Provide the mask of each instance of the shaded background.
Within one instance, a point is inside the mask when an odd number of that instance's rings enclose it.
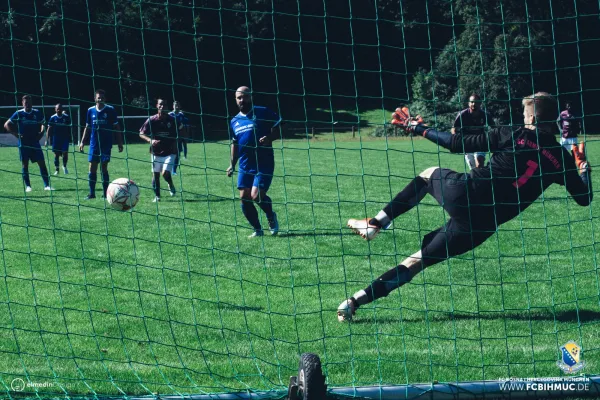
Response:
[[[168,1],[6,0],[0,3],[0,77],[0,104],[19,106],[22,93],[33,94],[35,104],[51,105],[58,102],[82,105],[82,114],[92,103],[94,89],[107,89],[108,99],[122,115],[152,115],[155,97],[179,99],[194,124],[194,140],[227,138],[228,119],[237,113],[232,92],[241,84],[253,88],[256,103],[268,106],[280,112],[284,119],[298,126],[330,125],[334,120],[360,125],[359,112],[375,109],[389,110],[406,103],[439,126],[446,126],[471,92],[479,92],[500,123],[510,123],[512,114],[521,120],[520,97],[542,90],[557,94],[562,103],[571,99],[584,116],[586,134],[599,122],[595,97],[599,87],[598,71],[599,3],[595,0],[407,0],[296,0],[172,0]],[[10,112],[2,110],[0,114],[5,119]],[[139,122],[127,130],[137,131]],[[335,116],[326,110],[339,111]]]

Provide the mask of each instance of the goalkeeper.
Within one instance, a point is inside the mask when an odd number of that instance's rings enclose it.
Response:
[[[430,266],[473,249],[481,244],[494,234],[499,226],[515,217],[533,203],[552,184],[564,185],[577,204],[584,206],[589,205],[593,197],[591,172],[583,154],[578,151],[572,155],[557,142],[554,135],[557,107],[556,100],[548,93],[540,92],[523,99],[524,127],[490,129],[488,135],[452,134],[448,132],[439,132],[415,121],[406,120],[405,129],[413,134],[419,134],[454,153],[489,151],[493,153],[489,163],[485,167],[473,169],[467,174],[437,167],[428,168],[408,184],[375,218],[359,220],[351,219],[347,225],[367,240],[371,240],[397,217],[412,209],[429,193],[437,200],[450,217],[444,226],[426,235],[419,251],[411,255],[399,265],[387,271],[368,286],[340,304],[337,312],[339,321],[350,320],[357,308],[387,295],[392,291],[410,281],[417,273]]]

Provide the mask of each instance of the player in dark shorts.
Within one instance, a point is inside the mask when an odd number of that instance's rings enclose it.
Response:
[[[337,311],[339,321],[350,320],[358,307],[388,295],[392,291],[408,282],[418,273],[427,267],[474,249],[495,233],[500,225],[514,218],[536,201],[546,188],[553,184],[563,185],[578,205],[587,206],[592,200],[591,173],[584,158],[575,158],[557,142],[555,136],[557,102],[549,93],[540,92],[523,99],[524,127],[492,129],[487,135],[455,134],[437,131],[421,124],[409,123],[406,129],[414,134],[419,134],[454,153],[485,151],[493,152],[489,163],[484,167],[474,169],[466,174],[436,167],[428,168],[407,185],[375,218],[359,220],[351,219],[347,224],[364,238],[370,240],[393,220],[416,206],[428,193],[434,197],[450,217],[446,225],[426,235],[423,240],[420,250],[406,259],[399,265],[387,271],[368,286],[340,304]]]

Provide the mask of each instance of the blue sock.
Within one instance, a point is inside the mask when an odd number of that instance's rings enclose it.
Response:
[[[89,191],[90,196],[95,196],[95,189],[97,181],[97,174],[95,173],[89,173],[88,176],[89,181],[89,185],[90,193]]]
[[[106,192],[110,183],[109,180],[109,176],[108,172],[104,172],[102,173],[102,177],[103,183],[102,181],[103,187],[103,194],[106,198]]]
[[[242,199],[241,207],[244,215],[248,221],[252,226],[256,230],[262,230],[258,216],[258,213],[252,201],[248,200]]]
[[[40,167],[40,173],[42,177],[44,184],[45,188],[46,187],[50,186],[49,181],[49,176],[48,171],[45,165],[42,167]]]
[[[30,181],[28,168],[22,168],[22,177],[24,182],[27,187],[31,186]]]
[[[59,157],[56,153],[54,159],[54,164],[56,168],[57,171],[59,168]]]
[[[272,207],[272,201],[269,196],[265,195],[260,199],[260,203],[258,203],[260,207],[265,213],[268,219],[272,219],[274,215],[274,213]]]
[[[173,172],[176,173],[178,165],[180,160],[179,155],[176,155],[174,165]]]

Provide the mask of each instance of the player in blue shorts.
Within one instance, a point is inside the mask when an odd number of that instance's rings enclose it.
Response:
[[[274,112],[267,108],[253,105],[249,87],[243,86],[236,89],[235,96],[237,105],[240,111],[230,122],[231,134],[231,161],[227,171],[229,178],[233,173],[239,159],[239,167],[237,187],[240,191],[240,196],[242,212],[254,229],[253,233],[248,237],[252,238],[264,235],[254,203],[257,203],[266,214],[271,234],[276,235],[279,229],[277,216],[272,207],[272,201],[267,195],[274,173],[274,154],[271,142],[279,137],[277,129],[281,122],[281,118]]]
[[[23,109],[16,111],[4,125],[4,128],[18,139],[18,143],[20,158],[22,165],[22,175],[26,192],[32,192],[29,175],[29,160],[38,164],[44,184],[44,190],[55,190],[50,187],[49,178],[49,174],[45,164],[44,156],[39,142],[44,134],[44,116],[40,110],[32,108],[32,101],[30,95],[24,95],[22,98]]]
[[[85,200],[95,199],[95,188],[97,181],[97,172],[98,164],[101,163],[101,168],[103,184],[103,198],[106,198],[106,191],[110,182],[109,180],[108,165],[110,161],[113,142],[113,133],[116,132],[119,153],[123,151],[123,139],[117,119],[117,113],[113,107],[105,103],[106,97],[104,90],[96,90],[95,95],[95,106],[89,108],[87,112],[86,124],[79,148],[80,152],[84,152],[84,144],[91,130],[90,147],[88,155],[89,167],[89,187],[90,191]]]
[[[67,164],[68,160],[68,152],[71,139],[71,127],[72,125],[70,116],[63,111],[63,106],[59,103],[55,107],[56,112],[49,120],[47,134],[47,144],[52,145],[52,150],[54,154],[55,175],[59,175],[59,159],[62,155],[63,163],[63,171],[65,175],[68,174]]]
[[[184,159],[187,159],[187,145],[186,138],[188,137],[189,125],[189,120],[181,110],[181,106],[178,100],[173,100],[173,111],[168,114],[177,121],[178,135],[177,151],[176,155],[173,173],[172,175],[177,175],[177,168],[180,164],[180,154],[182,150],[184,154]]]

